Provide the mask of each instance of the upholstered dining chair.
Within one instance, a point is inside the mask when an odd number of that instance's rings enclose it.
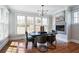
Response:
[[[26,36],[26,49],[28,45],[28,42],[32,42],[33,40],[32,36],[28,35],[28,32],[27,31],[25,32]]]
[[[52,34],[51,35],[47,37],[47,41],[50,45],[51,43],[51,46],[54,46],[56,48],[57,43],[56,38],[56,36]]]
[[[37,48],[38,48],[40,52],[46,52],[48,50],[47,45],[47,35],[43,35],[45,34],[38,36],[36,37],[37,41]]]

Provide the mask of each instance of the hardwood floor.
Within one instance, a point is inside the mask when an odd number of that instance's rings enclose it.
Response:
[[[25,41],[20,40],[18,41],[9,41],[6,45],[0,52],[1,53],[39,53],[41,52],[37,49],[39,48],[36,48],[32,47],[32,43],[30,42],[29,41],[29,45],[27,49],[25,47]],[[79,53],[79,44],[72,42],[66,43],[59,41],[57,41],[57,44],[55,49],[53,46],[51,46],[49,47],[47,52],[45,53]]]

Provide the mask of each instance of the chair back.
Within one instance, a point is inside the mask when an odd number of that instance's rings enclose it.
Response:
[[[40,43],[46,43],[47,41],[47,35],[44,35],[44,34],[40,36],[37,36],[37,42]]]
[[[57,31],[53,30],[51,31],[56,34],[57,34]]]
[[[28,41],[28,32],[26,30],[25,35],[26,33],[26,38]]]

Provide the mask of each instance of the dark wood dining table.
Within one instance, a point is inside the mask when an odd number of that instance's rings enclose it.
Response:
[[[39,32],[33,32],[28,34],[33,37],[33,41],[32,42],[34,47],[37,47],[37,41],[36,43],[35,39],[37,36],[41,36],[42,34]],[[51,35],[56,36],[56,34],[52,32],[48,32],[46,33],[42,33],[48,36],[49,38]]]
[[[28,35],[34,36],[38,36],[43,35],[39,32],[33,32]],[[51,35],[54,35],[55,37],[56,34],[52,32],[48,32],[46,33],[42,33],[49,36]]]

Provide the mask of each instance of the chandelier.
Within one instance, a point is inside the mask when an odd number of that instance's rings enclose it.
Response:
[[[48,10],[46,10],[44,9],[44,5],[41,5],[41,9],[40,10],[36,10],[38,11],[40,16],[42,17],[47,14]]]
[[[44,5],[41,5],[41,9],[36,11],[40,12],[39,13],[40,18],[41,16],[41,21],[46,14],[47,14],[48,10],[46,10],[44,9]],[[40,28],[40,31],[43,32],[44,30],[44,26],[42,21]]]

